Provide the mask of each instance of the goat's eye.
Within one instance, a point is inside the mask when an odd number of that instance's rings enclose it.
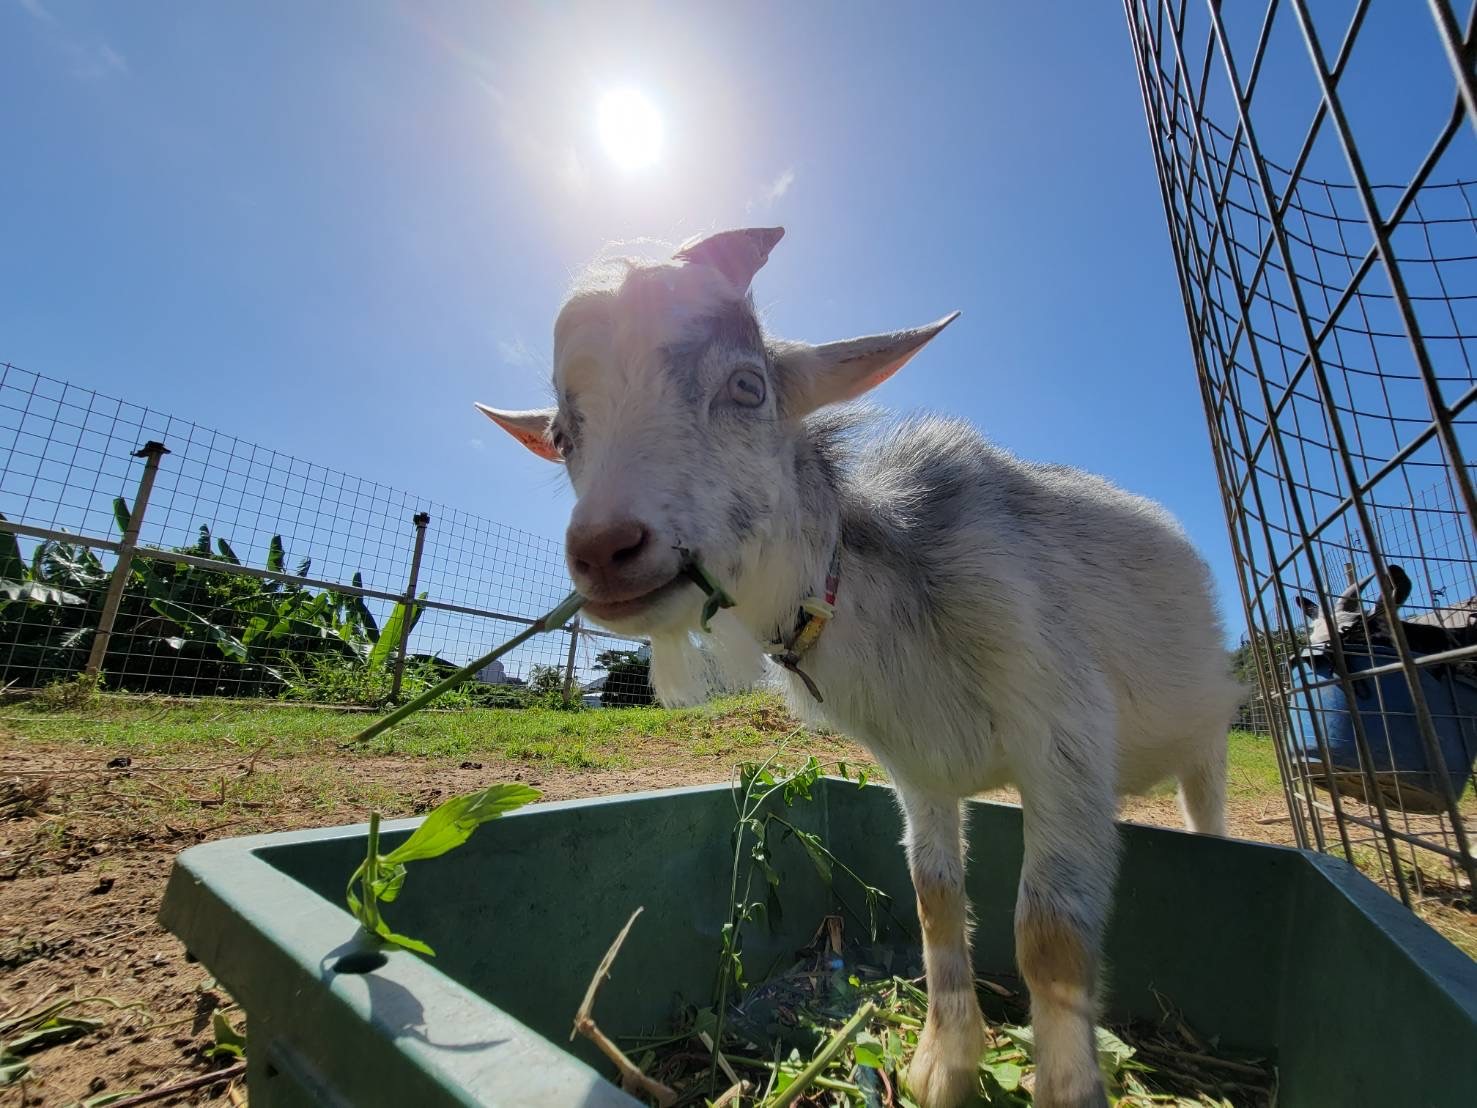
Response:
[[[758,407],[764,402],[766,394],[765,382],[763,376],[755,370],[745,368],[735,371],[728,380],[727,391],[730,399],[741,406],[750,407]]]
[[[573,449],[573,442],[562,430],[554,429],[551,436],[552,442],[555,449],[561,457],[567,459]]]

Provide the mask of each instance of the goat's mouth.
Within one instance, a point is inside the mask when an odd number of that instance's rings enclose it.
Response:
[[[584,608],[585,612],[597,621],[604,623],[627,622],[650,612],[659,604],[692,583],[685,573],[679,572],[658,586],[636,596],[608,600],[587,596]]]

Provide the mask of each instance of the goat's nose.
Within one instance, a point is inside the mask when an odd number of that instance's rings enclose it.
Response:
[[[649,535],[647,528],[637,520],[628,519],[609,523],[587,525],[571,528],[567,538],[567,546],[575,570],[580,573],[599,575],[620,569],[635,559],[647,546]]]

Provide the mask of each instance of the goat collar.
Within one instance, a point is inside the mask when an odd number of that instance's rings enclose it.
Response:
[[[823,698],[814,680],[800,668],[799,662],[815,644],[828,623],[834,617],[840,565],[840,544],[839,537],[833,549],[824,585],[824,597],[808,596],[801,603],[796,613],[792,629],[787,636],[781,633],[766,647],[766,653],[771,660],[798,676],[818,703],[823,702]]]

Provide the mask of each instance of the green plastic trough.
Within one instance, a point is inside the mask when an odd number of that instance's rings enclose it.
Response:
[[[427,941],[439,952],[434,962],[398,950],[369,972],[349,972],[371,962],[342,903],[344,885],[366,849],[364,826],[242,838],[198,846],[179,856],[164,899],[162,920],[241,1003],[249,1018],[249,1081],[253,1108],[305,1105],[633,1105],[604,1075],[612,1070],[584,1042],[568,1043],[572,1020],[595,966],[633,909],[645,906],[594,1008],[600,1027],[614,1036],[661,1030],[683,999],[708,1001],[727,907],[734,808],[729,788],[717,786],[537,805],[485,826],[456,852],[412,866],[404,893],[385,913],[394,928]],[[1292,850],[1128,825],[1109,950],[1109,1004],[1114,1015],[1159,1016],[1156,992],[1174,1002],[1196,1030],[1228,1047],[1272,1057],[1280,1072],[1279,1107],[1374,1105],[1470,1108],[1477,1103],[1477,966],[1346,863]],[[792,817],[822,834],[838,856],[895,897],[895,911],[916,932],[894,797],[889,789],[828,780]],[[976,914],[975,961],[984,973],[1012,973],[1012,911],[1020,865],[1021,818],[1017,808],[976,802],[972,807],[969,887]],[[777,849],[785,910],[780,934],[755,925],[746,934],[745,961],[754,974],[807,942],[833,902],[793,840]],[[385,824],[383,850],[392,849],[419,821]]]

